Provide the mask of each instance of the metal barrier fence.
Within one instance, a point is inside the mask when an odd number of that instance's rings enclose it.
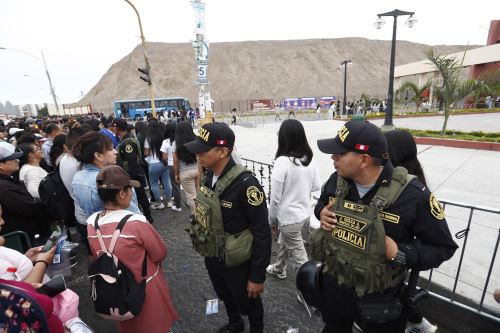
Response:
[[[434,269],[430,269],[426,288],[432,296],[442,300],[448,302],[492,320],[500,324],[500,317],[498,313],[496,314],[486,312],[484,306],[485,298],[491,278],[500,242],[500,228],[497,229],[496,239],[493,251],[489,260],[489,267],[485,281],[482,287],[477,287],[459,279],[462,271],[462,267],[464,263],[464,255],[466,254],[467,242],[472,231],[471,226],[475,212],[482,212],[492,214],[497,217],[500,217],[500,209],[484,207],[446,200],[440,200],[444,208],[449,207],[458,207],[468,210],[468,219],[466,223],[466,228],[455,233],[456,239],[463,239],[462,247],[457,250],[461,253],[453,282],[453,287],[447,296],[431,291]],[[459,282],[469,284],[469,287],[481,290],[481,295],[478,305],[474,301],[468,302],[472,305],[465,304],[457,300],[457,296],[462,296],[457,291],[457,286]]]
[[[471,228],[476,213],[494,214],[493,217],[500,219],[500,209],[477,206],[463,203],[446,200],[440,200],[444,207],[452,208],[451,207],[468,210],[468,217],[465,229],[459,231],[454,234],[457,240],[463,239],[463,243],[456,252],[460,254],[457,265],[450,263],[448,268],[457,272],[452,276],[444,272],[441,268],[428,271],[428,276],[426,285],[421,281],[420,285],[429,291],[429,294],[437,298],[494,321],[500,324],[500,314],[486,309],[484,305],[485,299],[491,279],[500,242],[500,226],[497,230],[497,233],[493,251],[488,259],[489,266],[485,281],[483,285],[479,287],[468,282],[464,279],[460,279],[464,262],[464,256],[472,252],[466,252],[468,240],[473,231]],[[271,190],[271,178],[273,165],[249,159],[242,158],[242,164],[251,170],[260,182],[267,196],[269,203]],[[434,272],[438,272],[452,279],[453,283],[453,287],[447,292],[438,291],[436,286],[441,286],[446,289],[442,283],[433,282],[437,285],[432,285]],[[474,301],[473,292],[466,295],[457,292],[457,286],[459,282],[473,289],[480,290],[481,294],[480,299]],[[468,263],[471,261],[477,263],[477,258],[472,258]],[[427,272],[422,272],[421,275],[426,274]],[[482,245],[486,244],[483,240]]]

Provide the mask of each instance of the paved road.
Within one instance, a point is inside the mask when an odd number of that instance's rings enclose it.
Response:
[[[178,312],[182,319],[178,323],[178,327],[185,333],[205,333],[214,332],[219,327],[225,324],[227,319],[222,301],[219,305],[219,314],[210,316],[205,315],[206,300],[217,298],[208,277],[202,258],[192,249],[189,238],[184,230],[188,215],[186,208],[182,213],[177,213],[167,209],[160,211],[152,211],[156,222],[154,226],[161,234],[168,248],[168,256],[163,265],[165,275],[168,281],[173,299]],[[295,291],[295,281],[292,271],[286,280],[279,280],[273,277],[269,277],[266,283],[266,290],[263,296],[265,311],[265,318],[266,332],[285,332],[290,327],[299,328],[301,333],[307,333],[320,332],[322,327],[321,320],[317,315],[310,319],[296,298]],[[114,324],[101,318],[94,314],[93,306],[88,296],[90,288],[87,280],[86,261],[82,256],[83,262],[79,264],[73,276],[68,282],[68,286],[80,295],[80,316],[98,333],[110,333],[115,332]],[[249,332],[247,323],[246,332]]]
[[[472,131],[495,132],[500,132],[500,113],[491,113],[487,114],[475,114],[451,115],[448,122],[447,129],[467,132]],[[444,120],[444,116],[431,116],[427,117],[405,118],[394,118],[394,123],[396,127],[406,128],[428,130],[441,130]],[[251,124],[259,125],[277,122],[274,115],[261,116],[257,113],[253,116],[245,116],[238,120],[238,124],[247,125]],[[313,113],[297,112],[297,119],[302,120],[328,122],[326,118],[326,114],[323,114],[322,119],[318,120],[317,114]],[[227,114],[220,117],[215,116],[217,120],[223,119],[225,122],[230,123],[231,119]],[[384,121],[383,119],[370,120],[378,125],[382,125]],[[281,119],[287,119],[287,113],[281,114]]]
[[[224,308],[223,303],[219,303],[219,314],[209,316],[205,315],[206,300],[217,298],[207,274],[202,258],[192,250],[190,241],[184,230],[188,215],[186,208],[183,212],[177,213],[167,209],[160,211],[152,211],[155,221],[154,225],[164,239],[168,249],[168,255],[163,264],[164,274],[169,284],[174,303],[181,318],[176,324],[176,328],[183,333],[206,333],[215,332],[217,328],[225,324],[227,319]],[[289,270],[287,280],[279,280],[271,276],[267,280],[263,300],[265,311],[265,333],[285,333],[289,327],[299,328],[299,333],[320,333],[323,326],[320,316],[316,315],[310,318],[296,298],[295,277],[293,272]],[[80,317],[93,328],[96,333],[116,333],[114,323],[100,318],[94,312],[93,305],[89,297],[90,288],[87,277],[87,269],[86,258],[80,254],[81,261],[75,269],[71,278],[67,279],[69,287],[80,295]],[[431,320],[436,321],[440,319],[435,314],[426,313],[423,306],[424,315]],[[452,332],[441,326],[439,332],[444,333]],[[245,332],[249,332],[247,319],[246,324]],[[276,244],[272,247],[274,253]],[[359,332],[353,329],[353,333]]]

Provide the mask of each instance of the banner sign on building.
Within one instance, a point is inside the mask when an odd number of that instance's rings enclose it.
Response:
[[[306,97],[300,99],[301,103],[301,108],[306,110],[315,109],[316,109],[317,106],[315,97]]]
[[[329,109],[332,102],[336,102],[336,97],[321,97],[320,100],[321,109]]]
[[[280,103],[280,106],[287,110],[293,109],[296,110],[301,110],[299,109],[306,110],[315,109],[317,105],[316,102],[316,98],[314,97],[307,97],[303,98],[288,98],[284,100]]]
[[[300,108],[301,104],[301,102],[299,105],[300,99],[298,98],[288,98],[283,101],[282,100],[281,106],[285,109],[287,110],[294,109],[296,110]]]
[[[266,100],[251,100],[251,110],[265,110],[272,109],[273,107],[273,100],[269,99],[264,99]]]
[[[205,23],[204,19],[205,11],[205,5],[206,4],[197,2],[191,1],[195,16],[195,33],[197,34],[204,35],[205,31]]]

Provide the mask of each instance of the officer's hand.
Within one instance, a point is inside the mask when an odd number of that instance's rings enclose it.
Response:
[[[391,260],[396,257],[398,249],[398,247],[395,241],[391,238],[387,236],[385,236],[386,255],[386,259]]]
[[[254,283],[248,280],[247,287],[248,298],[257,298],[264,290],[264,284],[262,283]]]
[[[332,208],[333,204],[334,203],[330,203],[327,205],[321,210],[320,215],[320,222],[321,228],[327,231],[331,231],[335,226],[337,222],[336,216],[335,215],[330,209]]]

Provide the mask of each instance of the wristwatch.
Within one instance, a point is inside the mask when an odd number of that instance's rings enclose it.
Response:
[[[406,265],[406,255],[404,251],[398,250],[396,256],[390,260],[392,261],[392,262],[399,265]]]

